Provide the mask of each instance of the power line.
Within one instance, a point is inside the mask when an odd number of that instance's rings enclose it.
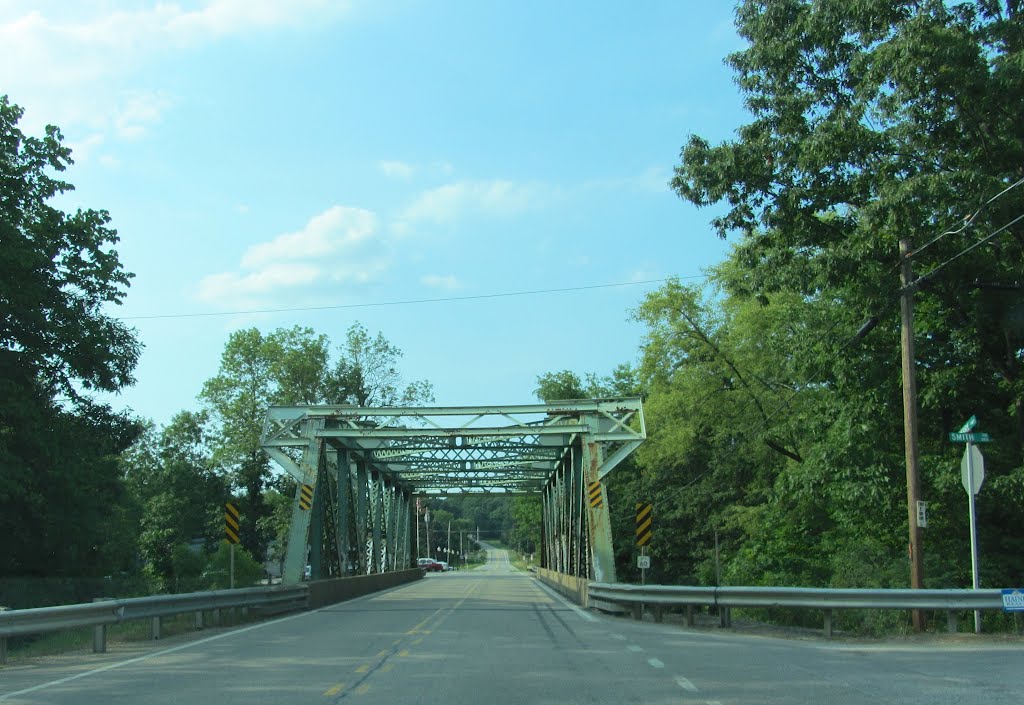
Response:
[[[673,279],[706,279],[708,275],[690,275],[685,276],[571,287],[505,292],[473,295],[389,301],[302,307],[296,307],[191,313],[158,314],[120,317],[122,321],[188,318],[216,317],[240,315],[301,312],[352,309],[461,301],[479,300],[583,291],[650,284],[661,284]]]
[[[1008,223],[1004,225],[948,259],[914,280],[912,286],[916,287],[928,280],[945,267],[962,256],[989,242],[1001,234],[1020,221],[1024,219],[1024,212]]]
[[[948,235],[960,234],[968,229],[976,219],[986,208],[1006,194],[1024,184],[1024,177],[1021,178],[991,198],[987,201],[973,213],[964,219],[963,223],[959,228],[948,230],[938,235],[931,240],[920,247],[916,248],[909,256],[911,258],[915,257],[929,247]]]

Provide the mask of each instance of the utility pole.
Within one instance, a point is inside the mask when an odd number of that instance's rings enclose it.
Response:
[[[923,563],[921,549],[921,530],[917,523],[917,503],[920,498],[920,485],[918,459],[917,398],[914,341],[913,312],[912,266],[909,257],[912,251],[911,241],[906,237],[899,241],[901,281],[901,338],[905,451],[911,589],[923,589]],[[924,630],[924,616],[920,610],[912,610],[912,621],[914,630],[919,632]]]

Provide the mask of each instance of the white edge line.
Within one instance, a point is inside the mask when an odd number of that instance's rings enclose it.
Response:
[[[665,664],[657,658],[649,658],[648,662],[652,667],[660,669],[664,668]]]
[[[627,645],[626,648],[630,651],[635,653],[639,653],[644,651],[644,649],[638,645]]]
[[[262,622],[238,629],[234,629],[215,635],[133,658],[104,666],[20,690],[0,695],[0,703],[12,698],[56,686],[83,678],[180,651],[214,641],[232,636],[243,634],[250,631],[314,614],[320,611],[332,608],[338,604],[355,602],[374,597],[405,586],[405,584],[379,591],[322,607],[316,610],[303,611],[295,614]]]
[[[579,616],[586,621],[594,622],[598,621],[597,617],[589,613],[578,606],[572,603],[567,599],[546,585],[540,578],[536,578],[538,585],[552,597],[563,604],[567,606]]]

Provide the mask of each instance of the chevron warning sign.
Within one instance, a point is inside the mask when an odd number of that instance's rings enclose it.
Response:
[[[652,536],[652,504],[648,503],[636,503],[636,545],[641,547],[649,544]]]
[[[591,508],[600,508],[603,504],[601,489],[601,482],[593,482],[588,485],[588,492],[589,504]]]
[[[240,519],[239,511],[233,503],[229,502],[224,505],[225,513],[225,532],[227,541],[232,544],[239,544],[239,517]]]
[[[307,511],[311,509],[313,498],[313,485],[303,484],[301,487],[300,499],[299,501],[300,509]]]

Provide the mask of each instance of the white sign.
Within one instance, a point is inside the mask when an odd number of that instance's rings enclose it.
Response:
[[[979,491],[984,480],[984,460],[980,449],[974,443],[968,443],[965,449],[961,465],[961,478],[964,489],[970,494],[976,495]]]
[[[917,513],[917,526],[921,528],[926,528],[928,524],[927,515],[927,502],[921,501],[917,501],[916,505]]]
[[[638,556],[637,561],[638,568],[643,569],[649,569],[651,566],[651,557],[646,555]]]
[[[1020,589],[1002,589],[1002,600],[1004,611],[1013,612],[1024,612],[1024,592]]]

